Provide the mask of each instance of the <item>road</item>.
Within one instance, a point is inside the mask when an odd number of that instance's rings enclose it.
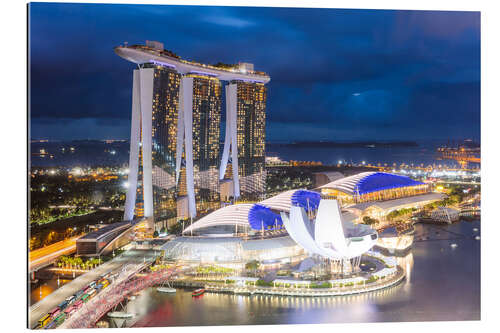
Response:
[[[153,261],[156,251],[150,250],[129,250],[118,256],[112,260],[82,275],[58,289],[38,302],[30,306],[29,310],[28,323],[30,328],[34,328],[40,318],[54,308],[68,297],[74,294],[92,281],[96,279],[100,276],[108,272],[120,272],[123,267],[131,264],[134,265],[139,265],[145,261],[148,262]]]
[[[81,236],[77,236],[44,247],[33,251],[29,251],[29,268],[30,272],[39,268],[43,267],[52,262],[58,257],[62,255],[67,255],[76,252],[76,240]]]

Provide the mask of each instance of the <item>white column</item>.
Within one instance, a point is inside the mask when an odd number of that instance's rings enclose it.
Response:
[[[240,196],[240,192],[238,160],[237,129],[237,84],[230,84],[226,86],[226,101],[228,110],[227,113],[231,114],[230,121],[230,129],[231,147],[232,165],[233,173],[234,193],[234,197],[237,198]]]
[[[134,70],[133,75],[132,109],[131,124],[130,149],[129,161],[128,188],[126,196],[124,220],[132,220],[134,216],[137,188],[138,166],[138,153],[139,147],[141,115],[140,114],[140,100],[139,77],[139,70]]]
[[[185,77],[181,78],[182,101],[183,99],[182,105],[184,121],[185,151],[186,163],[186,179],[188,202],[190,217],[194,218],[196,215],[196,209],[194,185],[193,149],[192,117],[193,95],[193,78]]]
[[[230,127],[231,119],[230,121],[232,114],[228,111],[230,110],[229,106],[229,102],[227,99],[229,94],[228,91],[228,87],[227,84],[225,88],[226,96],[226,116],[225,135],[225,139],[222,158],[221,163],[220,170],[219,179],[223,180],[226,170],[229,156],[229,152],[231,143]]]
[[[181,167],[182,154],[183,150],[184,138],[184,123],[183,90],[182,88],[183,84],[183,80],[181,79],[179,90],[178,114],[177,131],[176,159],[176,184],[178,184]]]
[[[153,94],[154,72],[154,68],[140,68],[140,100],[142,120],[142,147],[143,169],[143,181],[144,203],[144,217],[153,217],[153,200],[152,177],[152,112]]]

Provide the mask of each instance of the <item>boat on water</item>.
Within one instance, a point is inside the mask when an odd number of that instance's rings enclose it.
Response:
[[[132,318],[134,315],[132,313],[128,313],[119,311],[115,312],[110,312],[108,313],[108,317],[113,318]]]
[[[157,290],[158,292],[167,293],[176,293],[176,289],[175,288],[165,287],[158,287]]]
[[[200,288],[195,290],[194,290],[192,294],[192,296],[199,296],[203,294],[204,294],[205,290],[204,288]]]

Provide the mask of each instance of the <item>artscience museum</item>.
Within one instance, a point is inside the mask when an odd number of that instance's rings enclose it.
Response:
[[[344,219],[337,201],[329,199],[322,199],[318,192],[306,190],[290,190],[255,204],[236,204],[227,206],[207,215],[186,228],[183,236],[168,242],[163,246],[167,259],[195,264],[217,264],[242,269],[246,263],[252,260],[259,260],[263,267],[278,268],[282,265],[299,263],[308,257],[327,266],[334,271],[354,271],[358,270],[361,255],[372,248],[377,239],[377,232],[365,225],[358,225]]]

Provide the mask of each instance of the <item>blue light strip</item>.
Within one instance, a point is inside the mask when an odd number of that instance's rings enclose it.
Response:
[[[150,62],[156,65],[164,66],[165,67],[176,68],[176,66],[171,64],[165,63],[155,60],[150,60]]]
[[[291,201],[292,205],[297,206],[303,207],[307,211],[314,211],[318,209],[321,197],[319,193],[313,191],[303,190],[298,190],[292,194]]]
[[[368,176],[359,181],[357,185],[360,195],[385,190],[397,188],[409,187],[421,185],[425,185],[424,183],[414,180],[408,177],[386,173],[379,172]]]
[[[279,214],[273,212],[269,207],[259,204],[254,204],[250,209],[248,215],[248,220],[250,225],[252,229],[257,230],[270,230],[281,229],[283,224],[281,217]]]

